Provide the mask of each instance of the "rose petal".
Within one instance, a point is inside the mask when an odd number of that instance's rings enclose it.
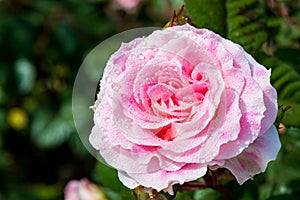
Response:
[[[261,121],[264,116],[263,114],[266,109],[263,100],[263,95],[262,91],[257,83],[253,79],[247,78],[243,78],[245,79],[245,83],[240,99],[239,105],[241,110],[242,116],[240,120],[240,125],[241,129],[237,139],[229,142],[222,145],[219,153],[216,157],[216,159],[226,159],[231,158],[239,154],[251,143],[257,138],[261,130]]]
[[[255,142],[253,143],[240,154],[236,157],[226,160],[224,165],[222,167],[229,169],[236,178],[239,184],[243,184],[247,180],[252,178],[255,174],[261,173],[265,171],[269,162],[276,159],[278,153],[281,146],[278,133],[275,126],[271,126],[268,131],[255,140]]]
[[[144,185],[142,186],[155,189],[159,191],[166,189],[171,185],[178,184],[176,183],[182,184],[185,182],[196,180],[196,179],[201,177],[206,174],[207,168],[206,166],[195,164],[187,164],[187,165],[180,169],[181,170],[171,172],[169,171],[162,170],[152,173],[143,174],[139,173],[127,173],[123,171],[119,171],[118,174],[119,178],[123,184],[129,188],[133,189],[139,185]],[[169,190],[169,192],[172,196],[173,192]]]
[[[264,118],[262,119],[261,128],[261,134],[263,134],[272,125],[276,118],[278,110],[277,97],[277,93],[275,89],[270,83],[270,82],[265,80],[270,80],[271,72],[271,70],[267,70],[261,65],[255,62],[255,61],[251,56],[247,54],[247,58],[251,64],[250,66],[252,67],[253,78],[257,81],[261,88],[263,92],[263,96],[265,107],[266,105],[266,110],[264,114]]]
[[[240,131],[239,120],[241,116],[240,110],[238,106],[238,96],[232,89],[226,89],[221,100],[224,104],[218,108],[218,111],[215,118],[211,121],[210,126],[197,135],[194,140],[178,140],[177,145],[184,147],[185,151],[174,151],[173,149],[164,147],[164,148],[158,150],[160,153],[162,155],[177,162],[199,163],[203,163],[208,162],[215,158],[219,151],[220,146],[228,141],[236,139],[238,134]],[[210,148],[213,146],[215,148]]]

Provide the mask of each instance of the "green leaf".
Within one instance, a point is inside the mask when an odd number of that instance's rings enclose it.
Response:
[[[183,192],[177,192],[176,196],[175,196],[174,200],[191,200],[195,198],[193,198],[194,192],[191,192],[185,191]]]
[[[191,17],[192,21],[197,27],[202,28],[207,28],[221,35],[225,36],[226,34],[226,16],[225,1],[223,0],[185,0],[185,4],[186,8],[188,11],[188,15]]]
[[[271,81],[272,85],[276,88],[278,95],[278,104],[286,106],[290,105],[292,108],[287,111],[283,120],[283,124],[291,126],[300,126],[300,118],[299,120],[300,112],[300,72],[296,69],[298,65],[295,64],[284,62],[275,57],[267,57],[262,59],[262,63],[266,66],[270,66],[272,70],[271,77]]]
[[[300,126],[300,118],[299,120],[300,112],[300,103],[295,103],[291,101],[285,100],[279,100],[279,105],[283,105],[286,106],[290,105],[291,107],[290,109],[285,112],[284,117],[282,121],[283,124],[290,126]]]
[[[116,170],[102,163],[98,162],[97,163],[93,173],[93,178],[103,186],[109,188],[114,191],[118,191],[121,189],[122,185],[118,178]]]
[[[64,142],[70,137],[71,133],[75,132],[75,128],[72,116],[72,112],[71,101],[68,101],[63,104],[58,113],[59,114],[54,114],[51,109],[42,107],[35,112],[35,117],[32,126],[32,131],[31,136],[38,145],[43,148],[52,148],[56,147],[60,145]]]
[[[194,196],[194,200],[208,200],[206,199],[212,200],[216,200],[220,198],[220,193],[219,193],[215,190],[208,188],[206,189],[204,189],[195,191]]]
[[[265,15],[263,5],[260,1],[252,0],[238,0],[240,1],[232,0],[226,0],[227,21],[226,19],[227,25],[227,37],[231,40],[243,46],[247,51],[254,52],[261,49],[262,45],[267,39],[267,34],[263,26],[264,22]]]
[[[133,196],[131,191],[122,184],[118,178],[116,170],[102,163],[98,162],[97,162],[96,166],[93,172],[93,179],[97,182],[98,182],[103,186],[105,190],[107,195],[113,199],[119,199],[120,195],[122,198],[122,200],[127,200],[134,199],[134,196]]]
[[[297,199],[300,197],[298,195],[294,195],[284,194],[286,195],[281,195],[273,196],[267,199],[268,200],[288,200]]]
[[[264,8],[264,4],[259,1],[253,0],[238,0],[240,1],[232,0],[185,0],[185,4],[193,23],[200,28],[207,28],[212,30],[243,46],[247,51],[256,52],[257,50],[261,50],[262,44],[266,41],[267,37],[266,31],[264,27],[264,21],[266,16]]]
[[[298,64],[298,71],[300,71],[300,65],[299,67],[300,61],[300,49],[293,48],[287,47],[278,48],[274,53],[274,55],[280,59],[280,60],[285,61],[291,63]]]

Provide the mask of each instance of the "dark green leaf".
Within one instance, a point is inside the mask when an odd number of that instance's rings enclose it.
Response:
[[[212,189],[208,188],[207,189],[199,190],[195,191],[194,196],[194,200],[216,200],[220,198],[221,196],[219,195],[221,194],[216,191]]]
[[[96,167],[95,167],[93,176],[96,181],[100,183],[103,187],[105,187],[109,188],[114,191],[118,191],[121,189],[122,185],[122,184],[119,180],[117,175],[117,171],[114,169],[102,163],[98,162],[97,161]]]
[[[275,51],[275,56],[276,56],[283,61],[291,63],[298,64],[298,71],[300,71],[300,66],[299,68],[300,60],[300,49],[292,48],[280,48]]]
[[[273,85],[276,89],[278,94],[279,99],[277,104],[287,106],[289,105],[293,107],[286,112],[283,121],[284,124],[292,126],[300,126],[300,118],[299,120],[300,112],[300,72],[295,69],[296,65],[284,62],[280,60],[275,57],[269,57],[262,60],[263,64],[272,68],[271,81]]]
[[[188,11],[189,16],[191,17],[192,21],[197,27],[202,28],[207,28],[221,35],[225,36],[226,34],[226,16],[225,1],[223,0],[185,0],[185,4]]]
[[[226,190],[230,193],[230,195],[237,199],[246,200],[258,199],[259,194],[258,187],[258,183],[256,182],[260,181],[261,176],[257,175],[254,178],[254,180],[249,180],[241,185],[238,184],[236,180],[231,181],[225,185]]]
[[[254,52],[261,49],[263,42],[265,42],[267,38],[267,35],[263,28],[264,12],[262,4],[255,0],[242,0],[238,1],[234,0],[227,0],[226,2],[227,20],[226,18],[227,28],[227,37],[233,41],[243,46],[247,51]]]
[[[295,200],[300,198],[298,197],[300,196],[291,194],[289,195],[290,194],[287,194],[283,195],[273,196],[267,199],[268,200]]]
[[[116,170],[102,163],[98,162],[93,172],[93,178],[98,182],[107,190],[109,198],[110,197],[112,197],[111,199],[114,200],[114,198],[113,197],[118,198],[121,196],[123,200],[127,200],[134,199],[134,196],[133,196],[131,191],[122,184],[118,178]]]
[[[72,116],[72,112],[71,101],[68,101],[62,106],[60,111],[56,115],[52,112],[45,109],[41,109],[35,112],[35,118],[32,125],[32,137],[35,142],[40,146],[44,148],[53,148],[59,146],[69,138],[72,132],[75,132],[75,128]]]

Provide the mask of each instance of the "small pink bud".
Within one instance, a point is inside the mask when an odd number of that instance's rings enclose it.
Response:
[[[75,180],[73,180],[68,183],[65,188],[65,200],[107,200],[101,188],[98,186],[92,183],[87,179],[83,179],[79,181]]]

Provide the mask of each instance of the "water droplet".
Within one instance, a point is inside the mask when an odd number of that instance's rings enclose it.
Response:
[[[107,105],[108,104],[107,100],[103,100],[102,103],[103,105]],[[102,106],[101,108],[103,108]]]
[[[112,86],[111,86],[114,91],[118,91],[121,87],[118,83],[113,83]]]
[[[97,118],[98,117],[100,116],[100,112],[98,110],[96,113]]]
[[[130,124],[126,123],[125,125],[124,123],[124,127],[127,129],[131,128],[130,127]]]
[[[120,74],[120,70],[119,69],[115,69],[114,71],[118,76]]]
[[[111,77],[107,77],[106,80],[109,84],[112,80],[112,78]]]
[[[137,57],[141,60],[144,60],[145,58],[145,56],[143,55],[139,55],[139,57]]]
[[[103,139],[103,142],[108,142],[109,141],[108,137],[103,137],[102,141]]]
[[[108,130],[104,129],[106,128],[101,127],[101,131],[104,135],[108,134]]]
[[[109,116],[108,118],[107,116],[104,120],[105,122],[109,122],[110,120]]]

